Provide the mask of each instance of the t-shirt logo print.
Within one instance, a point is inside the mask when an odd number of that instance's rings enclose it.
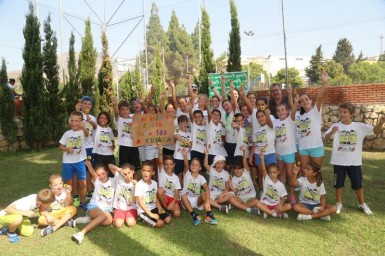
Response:
[[[319,202],[320,198],[319,192],[317,188],[313,189],[307,188],[304,193],[304,198],[305,198],[310,201],[317,202]]]
[[[153,190],[147,191],[146,192],[147,195],[145,197],[145,204],[155,204],[156,200],[156,190],[155,188],[151,189]]]
[[[354,151],[356,147],[357,141],[357,131],[353,130],[347,131],[348,130],[343,130],[339,132],[339,146],[337,149],[337,151]]]

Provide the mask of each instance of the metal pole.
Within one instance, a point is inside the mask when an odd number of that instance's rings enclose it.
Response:
[[[200,0],[198,0],[198,11],[199,15],[198,20],[198,26],[199,42],[199,63],[201,63],[201,18],[202,14],[201,13]]]
[[[62,2],[63,1],[59,0],[60,17],[60,31],[61,47],[61,66],[63,78],[63,82],[65,85],[65,79],[64,64],[63,47],[63,43],[62,26]]]
[[[146,29],[145,6],[145,0],[143,0],[143,10],[144,28],[144,34],[145,52],[145,88],[147,91],[148,87],[148,64],[147,47]]]
[[[284,0],[281,0],[282,10],[282,19],[283,29],[284,41],[284,45],[285,61],[285,65],[286,75],[285,79],[286,87],[288,86],[288,72],[287,55],[286,38],[285,25],[284,8]]]

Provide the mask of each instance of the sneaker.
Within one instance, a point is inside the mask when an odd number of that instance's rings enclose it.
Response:
[[[361,205],[358,204],[358,208],[362,211],[367,215],[371,215],[373,214],[372,212],[366,203],[365,203]]]
[[[8,232],[8,228],[9,227],[5,226],[1,228],[0,231],[0,235],[6,235]]]
[[[77,242],[75,243],[80,244],[82,241],[84,237],[83,233],[79,232],[71,236],[72,241]]]
[[[47,236],[48,235],[54,232],[53,227],[54,226],[49,226],[41,230],[41,237]]]
[[[313,210],[314,213],[318,213],[319,212],[321,208],[319,207],[314,207]]]
[[[290,198],[290,204],[294,205],[295,203],[296,205],[296,199],[295,195],[291,195]]]
[[[260,210],[257,208],[251,208],[250,214],[251,212],[251,214],[260,215]]]
[[[193,216],[193,224],[195,225],[199,225],[201,223],[201,219],[200,215],[197,214],[194,218]]]
[[[75,220],[76,224],[88,224],[90,221],[90,217],[86,216],[82,217],[75,218],[77,219]]]
[[[331,221],[331,219],[330,215],[326,215],[328,216],[320,217],[321,220],[326,221]]]
[[[232,205],[230,204],[227,205],[227,206],[229,210],[233,209]]]
[[[15,233],[7,233],[8,239],[9,242],[12,243],[16,243],[20,241],[20,240],[19,236]]]
[[[340,214],[342,208],[343,208],[341,203],[337,202],[336,205],[336,214]]]
[[[80,203],[79,198],[78,197],[74,197],[73,201],[73,205],[76,207],[79,207]]]
[[[71,219],[66,223],[66,227],[67,226],[74,228],[76,227],[76,221],[72,219]]]
[[[263,213],[263,218],[266,219],[268,218],[268,214],[267,213]]]
[[[277,218],[282,219],[288,219],[288,217],[287,213],[277,213]]]
[[[213,225],[219,224],[218,223],[214,217],[215,216],[206,216],[205,218],[205,222]]]
[[[306,220],[311,220],[312,219],[311,215],[299,214],[298,213],[297,220],[301,221]]]
[[[296,192],[300,192],[301,191],[301,187],[300,186],[296,186],[298,187],[295,187],[294,191]]]
[[[220,206],[220,211],[226,213],[224,214],[228,214],[229,210],[227,205],[224,205]]]
[[[87,211],[87,205],[89,205],[85,202],[81,202],[79,206],[80,208],[86,211]]]

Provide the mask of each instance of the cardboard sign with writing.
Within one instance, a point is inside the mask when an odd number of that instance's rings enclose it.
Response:
[[[133,142],[134,146],[138,146],[155,145],[160,142],[164,145],[174,144],[174,133],[175,129],[174,124],[174,115],[167,113],[161,114],[135,114],[133,118],[132,131],[133,138]]]

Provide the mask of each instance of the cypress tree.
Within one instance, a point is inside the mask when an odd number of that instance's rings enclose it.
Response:
[[[208,73],[216,72],[215,71],[213,56],[213,51],[211,47],[210,23],[208,14],[206,10],[202,8],[202,13],[201,36],[201,61],[199,77],[200,82],[200,86],[199,91],[202,93],[208,94]]]
[[[102,110],[110,112],[110,105],[112,106],[110,95],[112,92],[112,82],[113,78],[112,69],[111,59],[109,54],[108,51],[108,40],[105,31],[103,31],[102,36],[102,44],[103,48],[102,53],[102,61],[98,76],[98,82],[100,98],[100,102],[99,109]]]
[[[60,139],[64,129],[64,115],[61,102],[61,99],[59,95],[59,68],[57,62],[57,40],[56,35],[53,31],[51,27],[51,19],[49,15],[44,23],[45,41],[43,47],[43,68],[45,76],[45,87],[47,91],[47,101],[49,108],[48,115],[50,122],[52,139],[56,141]]]
[[[339,63],[343,66],[345,75],[346,74],[348,74],[349,67],[355,62],[355,57],[353,53],[353,48],[351,44],[348,39],[344,38],[339,40],[337,46],[333,59],[335,62]]]
[[[240,30],[239,23],[237,15],[237,9],[235,4],[233,0],[230,0],[231,25],[230,37],[229,44],[229,55],[227,69],[228,72],[241,71],[241,55],[240,34]]]
[[[154,104],[158,106],[160,102],[160,96],[162,88],[164,90],[163,80],[162,63],[161,59],[160,46],[158,46],[157,54],[156,57],[155,68],[153,72],[152,80],[152,84],[154,88],[153,101]]]
[[[23,87],[24,95],[23,99],[24,103],[24,134],[27,145],[31,148],[40,148],[43,142],[51,137],[47,109],[49,107],[46,98],[46,92],[44,87],[43,70],[43,61],[41,49],[40,25],[38,19],[34,15],[34,9],[32,4],[30,3],[29,8],[29,12],[26,16],[26,24],[23,31],[25,43],[23,50],[24,65],[22,70],[21,81]]]
[[[306,76],[310,79],[310,82],[311,84],[318,83],[318,82],[320,78],[320,70],[324,60],[322,49],[322,45],[321,44],[318,48],[317,46],[316,52],[311,58],[309,67],[305,68],[305,72]]]
[[[10,146],[10,148],[14,153],[15,149],[13,146],[17,139],[17,126],[15,122],[15,104],[13,99],[13,95],[11,91],[6,84],[8,80],[7,73],[6,62],[4,58],[2,60],[2,64],[0,72],[0,101],[2,105],[0,109],[0,127],[2,131],[2,134],[8,142]]]

